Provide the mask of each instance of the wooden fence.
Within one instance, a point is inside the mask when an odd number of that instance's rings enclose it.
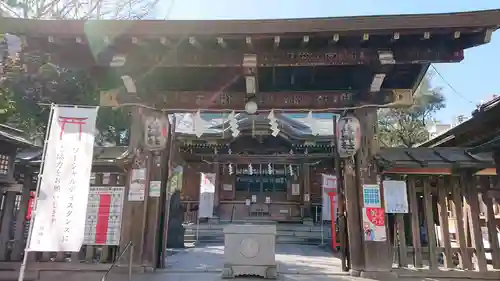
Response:
[[[489,195],[497,178],[486,176],[473,176],[469,174],[464,174],[460,176],[407,176],[408,199],[411,211],[407,214],[400,214],[388,215],[389,236],[394,247],[393,251],[397,267],[403,268],[427,268],[432,271],[445,268],[452,269],[475,270],[481,272],[494,271],[500,269],[499,231],[500,223],[500,205]]]
[[[0,261],[12,261],[17,262],[22,260],[26,243],[30,221],[31,211],[30,203],[33,202],[34,192],[36,188],[36,177],[30,173],[20,174],[20,179],[23,183],[23,192],[5,191],[0,194],[1,203],[0,212]],[[118,246],[94,245],[84,245],[80,252],[74,253],[54,252],[30,252],[29,259],[30,262],[44,262],[91,263],[110,263],[114,258],[118,252]],[[114,171],[109,173],[105,172],[93,173],[91,181],[91,186],[112,186],[116,187],[125,186],[126,176],[124,173],[117,173],[115,168]]]

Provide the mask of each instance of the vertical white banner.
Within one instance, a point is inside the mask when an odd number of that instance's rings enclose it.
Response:
[[[330,193],[334,192],[335,194],[337,191],[337,180],[336,176],[324,174],[322,174],[322,220],[326,221],[330,221],[332,220],[331,215],[331,210],[330,212],[331,206],[331,200],[329,194]],[[336,215],[337,204],[336,201],[337,196],[335,195],[334,200],[335,198],[334,207],[335,205],[334,215]]]
[[[215,185],[216,187],[215,178],[216,178],[214,173],[201,173],[200,184],[200,196],[199,203],[198,218],[212,218],[213,216],[214,201],[215,195]]]
[[[93,156],[95,126],[98,107],[86,108],[55,106],[46,143],[42,175],[40,183],[32,234],[27,249],[31,251],[74,252],[80,251],[84,238],[89,188]]]

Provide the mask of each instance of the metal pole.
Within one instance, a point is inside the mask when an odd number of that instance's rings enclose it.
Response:
[[[129,256],[128,273],[128,281],[131,281],[132,277],[132,268],[133,260],[134,248],[134,244],[131,244]]]
[[[53,103],[51,106],[47,128],[45,134],[44,146],[41,158],[40,170],[39,171],[36,188],[32,214],[31,215],[30,223],[27,237],[26,246],[25,245],[23,260],[21,265],[19,274],[18,281],[24,281],[26,267],[29,249],[30,249],[30,244],[36,215],[37,211],[37,206],[38,196],[41,185],[41,180],[43,176],[44,163],[48,141],[53,117],[55,106]]]
[[[196,245],[198,244],[199,240],[199,217],[197,217],[196,230]]]
[[[321,213],[320,221],[321,237],[321,246],[325,245],[324,244],[324,232],[323,217],[323,213]],[[316,212],[318,212],[318,209],[317,211],[318,206],[314,206],[316,207]]]

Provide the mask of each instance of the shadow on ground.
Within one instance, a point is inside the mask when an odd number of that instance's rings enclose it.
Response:
[[[276,246],[276,260],[278,264],[278,269],[281,274],[306,274],[329,275],[340,275],[347,274],[341,271],[341,261],[337,258],[329,251],[316,246],[306,245],[291,245],[281,244]],[[220,272],[224,264],[224,249],[223,245],[204,245],[196,247],[181,250],[175,254],[167,257],[167,271],[180,273],[195,272]]]

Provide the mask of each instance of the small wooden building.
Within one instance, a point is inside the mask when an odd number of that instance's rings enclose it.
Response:
[[[11,236],[14,236],[14,229],[16,218],[15,212],[13,210],[18,203],[17,198],[17,194],[21,193],[23,189],[22,182],[19,182],[15,175],[15,171],[14,166],[17,154],[19,150],[34,146],[25,136],[22,131],[13,128],[6,125],[0,124],[0,260],[5,260],[6,256],[6,253],[11,245],[10,244]]]

